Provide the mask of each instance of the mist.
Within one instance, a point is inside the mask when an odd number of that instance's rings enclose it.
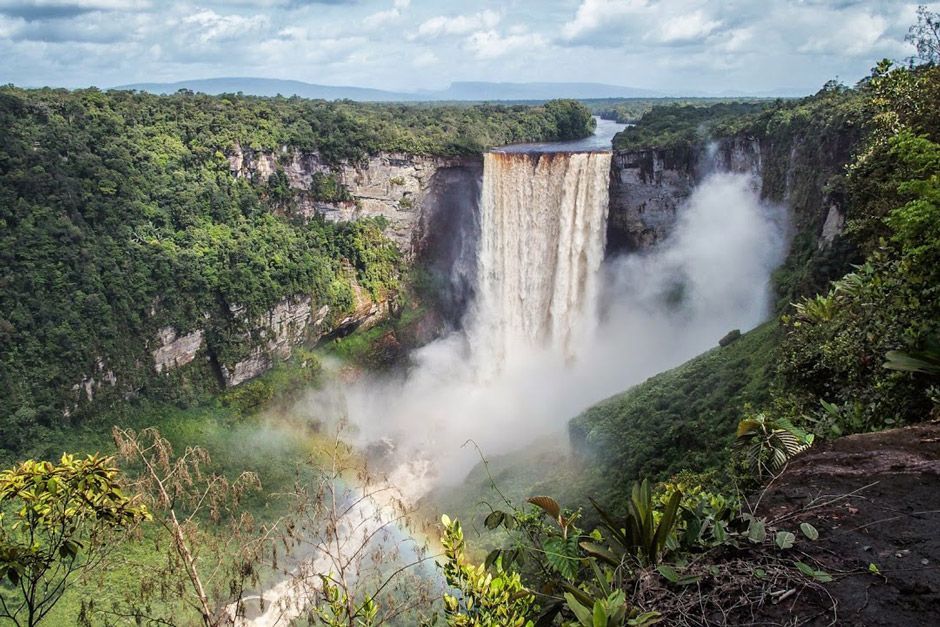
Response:
[[[354,427],[349,435],[362,448],[382,451],[386,465],[403,491],[416,499],[436,483],[459,482],[480,459],[476,449],[463,444],[472,439],[486,456],[509,452],[550,433],[564,438],[566,421],[597,402],[711,348],[731,329],[749,330],[766,319],[769,313],[771,272],[784,258],[787,244],[786,212],[782,207],[760,203],[756,181],[750,175],[719,173],[708,175],[679,210],[677,226],[671,237],[650,252],[606,260],[598,271],[597,285],[579,341],[573,350],[515,341],[503,360],[472,340],[500,322],[489,319],[489,308],[471,307],[462,332],[455,332],[412,353],[412,365],[404,375],[389,377],[368,376],[355,382],[313,392],[303,403],[308,414],[322,421],[345,419]]]

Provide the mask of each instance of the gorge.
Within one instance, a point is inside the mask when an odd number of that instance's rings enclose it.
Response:
[[[65,625],[74,614],[143,616],[174,623],[173,615],[258,627],[300,620],[369,619],[373,603],[407,623],[453,589],[476,599],[470,570],[501,584],[555,592],[513,596],[568,621],[585,599],[561,597],[562,580],[586,595],[597,595],[589,567],[619,578],[637,611],[720,616],[721,592],[688,610],[670,573],[722,586],[727,547],[735,547],[733,572],[767,566],[783,587],[818,591],[825,564],[794,568],[792,545],[832,531],[827,522],[765,518],[747,494],[762,487],[779,453],[750,450],[784,443],[783,462],[820,440],[895,425],[936,412],[929,348],[933,244],[922,242],[929,202],[926,184],[898,185],[884,177],[929,176],[933,149],[907,137],[869,140],[863,123],[870,87],[827,87],[802,101],[655,107],[632,127],[592,119],[581,103],[407,107],[278,99],[0,89],[5,160],[0,161],[2,208],[0,451],[10,459],[56,457],[60,450],[111,452],[158,523],[118,545],[122,561],[70,589],[52,620]],[[603,524],[609,516],[634,516],[638,506],[675,525],[663,547],[631,549]],[[145,473],[166,467],[180,498],[160,497]],[[629,596],[637,576],[652,584],[656,597]],[[199,119],[209,131],[193,136],[186,121]],[[128,455],[140,438],[155,444]]]
[[[457,329],[412,353],[411,366],[403,373],[381,376],[365,374],[356,381],[331,384],[306,396],[295,410],[336,430],[347,421],[353,428],[342,433],[368,454],[370,465],[379,471],[378,484],[365,483],[349,497],[356,505],[347,512],[350,521],[367,520],[355,526],[355,534],[370,534],[400,518],[391,501],[411,508],[437,486],[456,486],[483,456],[514,452],[541,438],[565,445],[565,422],[595,402],[710,348],[730,329],[748,330],[766,319],[770,309],[770,274],[785,258],[789,220],[784,206],[761,202],[755,174],[729,172],[718,161],[707,167],[701,181],[690,185],[688,198],[676,202],[674,224],[658,243],[629,254],[605,254],[612,151],[579,152],[569,144],[556,151],[549,145],[491,150],[484,155],[480,199],[466,205],[477,210],[478,240],[458,246],[475,251],[474,295]],[[260,627],[301,612],[296,600],[305,596],[291,578],[261,594],[268,609],[243,623]],[[341,545],[359,548],[355,538],[340,533]],[[450,272],[466,274],[465,268],[453,265]]]

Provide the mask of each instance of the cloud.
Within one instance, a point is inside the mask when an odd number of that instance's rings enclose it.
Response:
[[[723,21],[713,16],[714,8],[705,9],[701,7],[704,3],[694,0],[677,0],[667,3],[652,3],[647,0],[583,0],[572,19],[563,25],[560,39],[567,44],[600,47],[621,47],[634,48],[638,46],[683,45],[700,42],[721,29]]]
[[[31,21],[71,17],[93,11],[126,11],[148,9],[152,4],[147,0],[0,0],[0,14],[23,18]]]
[[[256,15],[244,17],[239,15],[222,15],[210,10],[202,10],[187,16],[182,19],[184,41],[190,41],[194,39],[203,44],[215,42],[224,42],[243,39],[264,31],[270,26],[270,21],[265,15]]]
[[[723,24],[719,21],[711,19],[701,10],[675,16],[665,21],[659,31],[658,41],[665,43],[689,42],[703,39],[715,31]]]
[[[52,20],[19,20],[8,32],[0,26],[0,36],[8,37],[15,41],[29,41],[49,43],[81,42],[103,44],[125,42],[137,29],[136,18],[94,22],[69,18],[60,18]]]
[[[357,84],[397,90],[439,88],[454,80],[537,81],[588,81],[625,84],[671,92],[724,91],[760,92],[797,83],[809,92],[836,75],[850,82],[863,77],[880,57],[903,59],[913,52],[903,39],[914,19],[917,0],[527,0],[468,2],[456,0],[93,0],[0,0],[0,82],[78,86],[217,76],[274,76],[322,83]]]
[[[394,0],[393,5],[390,9],[374,13],[366,17],[363,21],[363,26],[367,29],[375,29],[397,21],[402,17],[404,10],[408,8],[410,4],[410,0]]]
[[[887,30],[888,21],[883,17],[864,12],[845,16],[838,28],[818,32],[809,38],[798,50],[805,54],[832,54],[863,55],[871,52]]]
[[[540,34],[512,31],[504,35],[494,30],[477,31],[469,36],[465,43],[466,48],[470,50],[477,59],[494,59],[505,56],[511,53],[536,51],[542,49],[548,42],[547,38]]]
[[[486,10],[472,15],[442,16],[436,16],[425,21],[419,25],[417,33],[418,37],[433,38],[448,35],[465,35],[481,29],[491,29],[497,26],[502,18],[501,14],[492,10]]]
[[[716,49],[721,52],[728,53],[739,53],[748,48],[749,44],[755,40],[755,29],[748,27],[743,28],[738,28],[728,31],[723,39],[716,44]]]
[[[562,38],[570,42],[590,43],[593,41],[599,43],[611,36],[617,39],[617,33],[622,33],[628,25],[629,18],[640,14],[650,6],[648,0],[583,0],[578,8],[573,20],[565,24],[562,30]]]

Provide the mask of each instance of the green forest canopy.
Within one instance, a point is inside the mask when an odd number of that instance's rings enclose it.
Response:
[[[218,364],[230,365],[247,355],[253,340],[246,337],[246,322],[288,295],[307,294],[339,316],[353,304],[351,276],[378,298],[395,289],[400,262],[396,248],[382,235],[380,223],[330,224],[320,219],[297,221],[274,215],[271,209],[293,201],[281,175],[257,184],[233,176],[226,155],[236,147],[271,151],[285,147],[318,153],[328,163],[355,162],[380,151],[449,155],[473,153],[497,144],[572,138],[589,134],[593,122],[587,109],[572,101],[554,101],[542,106],[409,107],[232,95],[212,96],[182,92],[167,97],[131,92],[28,90],[0,87],[0,440],[9,443],[28,437],[30,425],[58,423],[82,393],[82,380],[117,376],[120,390],[160,397],[179,387],[174,379],[155,381],[147,344],[161,327],[171,326],[181,333],[204,327],[209,348]],[[208,369],[201,378],[210,387],[215,375]],[[236,306],[246,313],[245,319],[231,315]]]

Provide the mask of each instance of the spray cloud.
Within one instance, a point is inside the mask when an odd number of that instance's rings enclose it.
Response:
[[[586,214],[577,228],[556,228],[560,217],[551,212],[574,211],[578,202],[607,203],[606,189],[595,195],[596,180],[606,180],[609,157],[593,163],[569,161],[573,155],[553,155],[565,164],[527,170],[534,181],[485,180],[484,211],[541,211],[541,228],[520,229],[512,216],[484,214],[484,231],[482,248],[498,240],[517,251],[495,250],[500,269],[480,266],[483,297],[469,313],[464,332],[456,332],[414,352],[411,370],[403,378],[366,378],[346,387],[317,393],[308,406],[322,408],[328,395],[357,428],[362,445],[384,439],[395,444],[398,460],[409,467],[416,460],[428,461],[436,476],[405,473],[412,486],[400,486],[418,497],[434,480],[459,481],[478,460],[475,451],[462,446],[469,438],[477,442],[486,455],[512,451],[541,436],[561,431],[568,420],[592,404],[716,345],[719,338],[732,328],[751,329],[767,317],[770,273],[782,260],[786,246],[785,212],[779,207],[761,204],[753,177],[744,174],[712,173],[698,186],[682,208],[673,236],[652,252],[593,262],[595,249],[603,250],[604,226]],[[578,295],[566,312],[576,315],[577,336],[564,331],[565,341],[553,341],[551,332],[540,342],[523,341],[506,316],[513,315],[531,325],[531,311],[518,312],[527,297],[543,304],[557,298],[556,290]],[[549,276],[515,276],[532,290],[551,289],[550,296],[506,290],[507,264],[527,251],[563,250],[574,271],[561,278],[553,256],[525,268],[528,273],[543,271]],[[488,162],[484,177],[507,175],[507,168],[492,168]],[[570,192],[567,196],[552,188],[560,179]],[[536,323],[552,329],[561,321],[539,319]],[[508,300],[499,306],[485,300],[494,295]],[[494,329],[502,337],[493,349]],[[573,328],[568,318],[561,328]],[[549,306],[546,316],[558,314]]]

